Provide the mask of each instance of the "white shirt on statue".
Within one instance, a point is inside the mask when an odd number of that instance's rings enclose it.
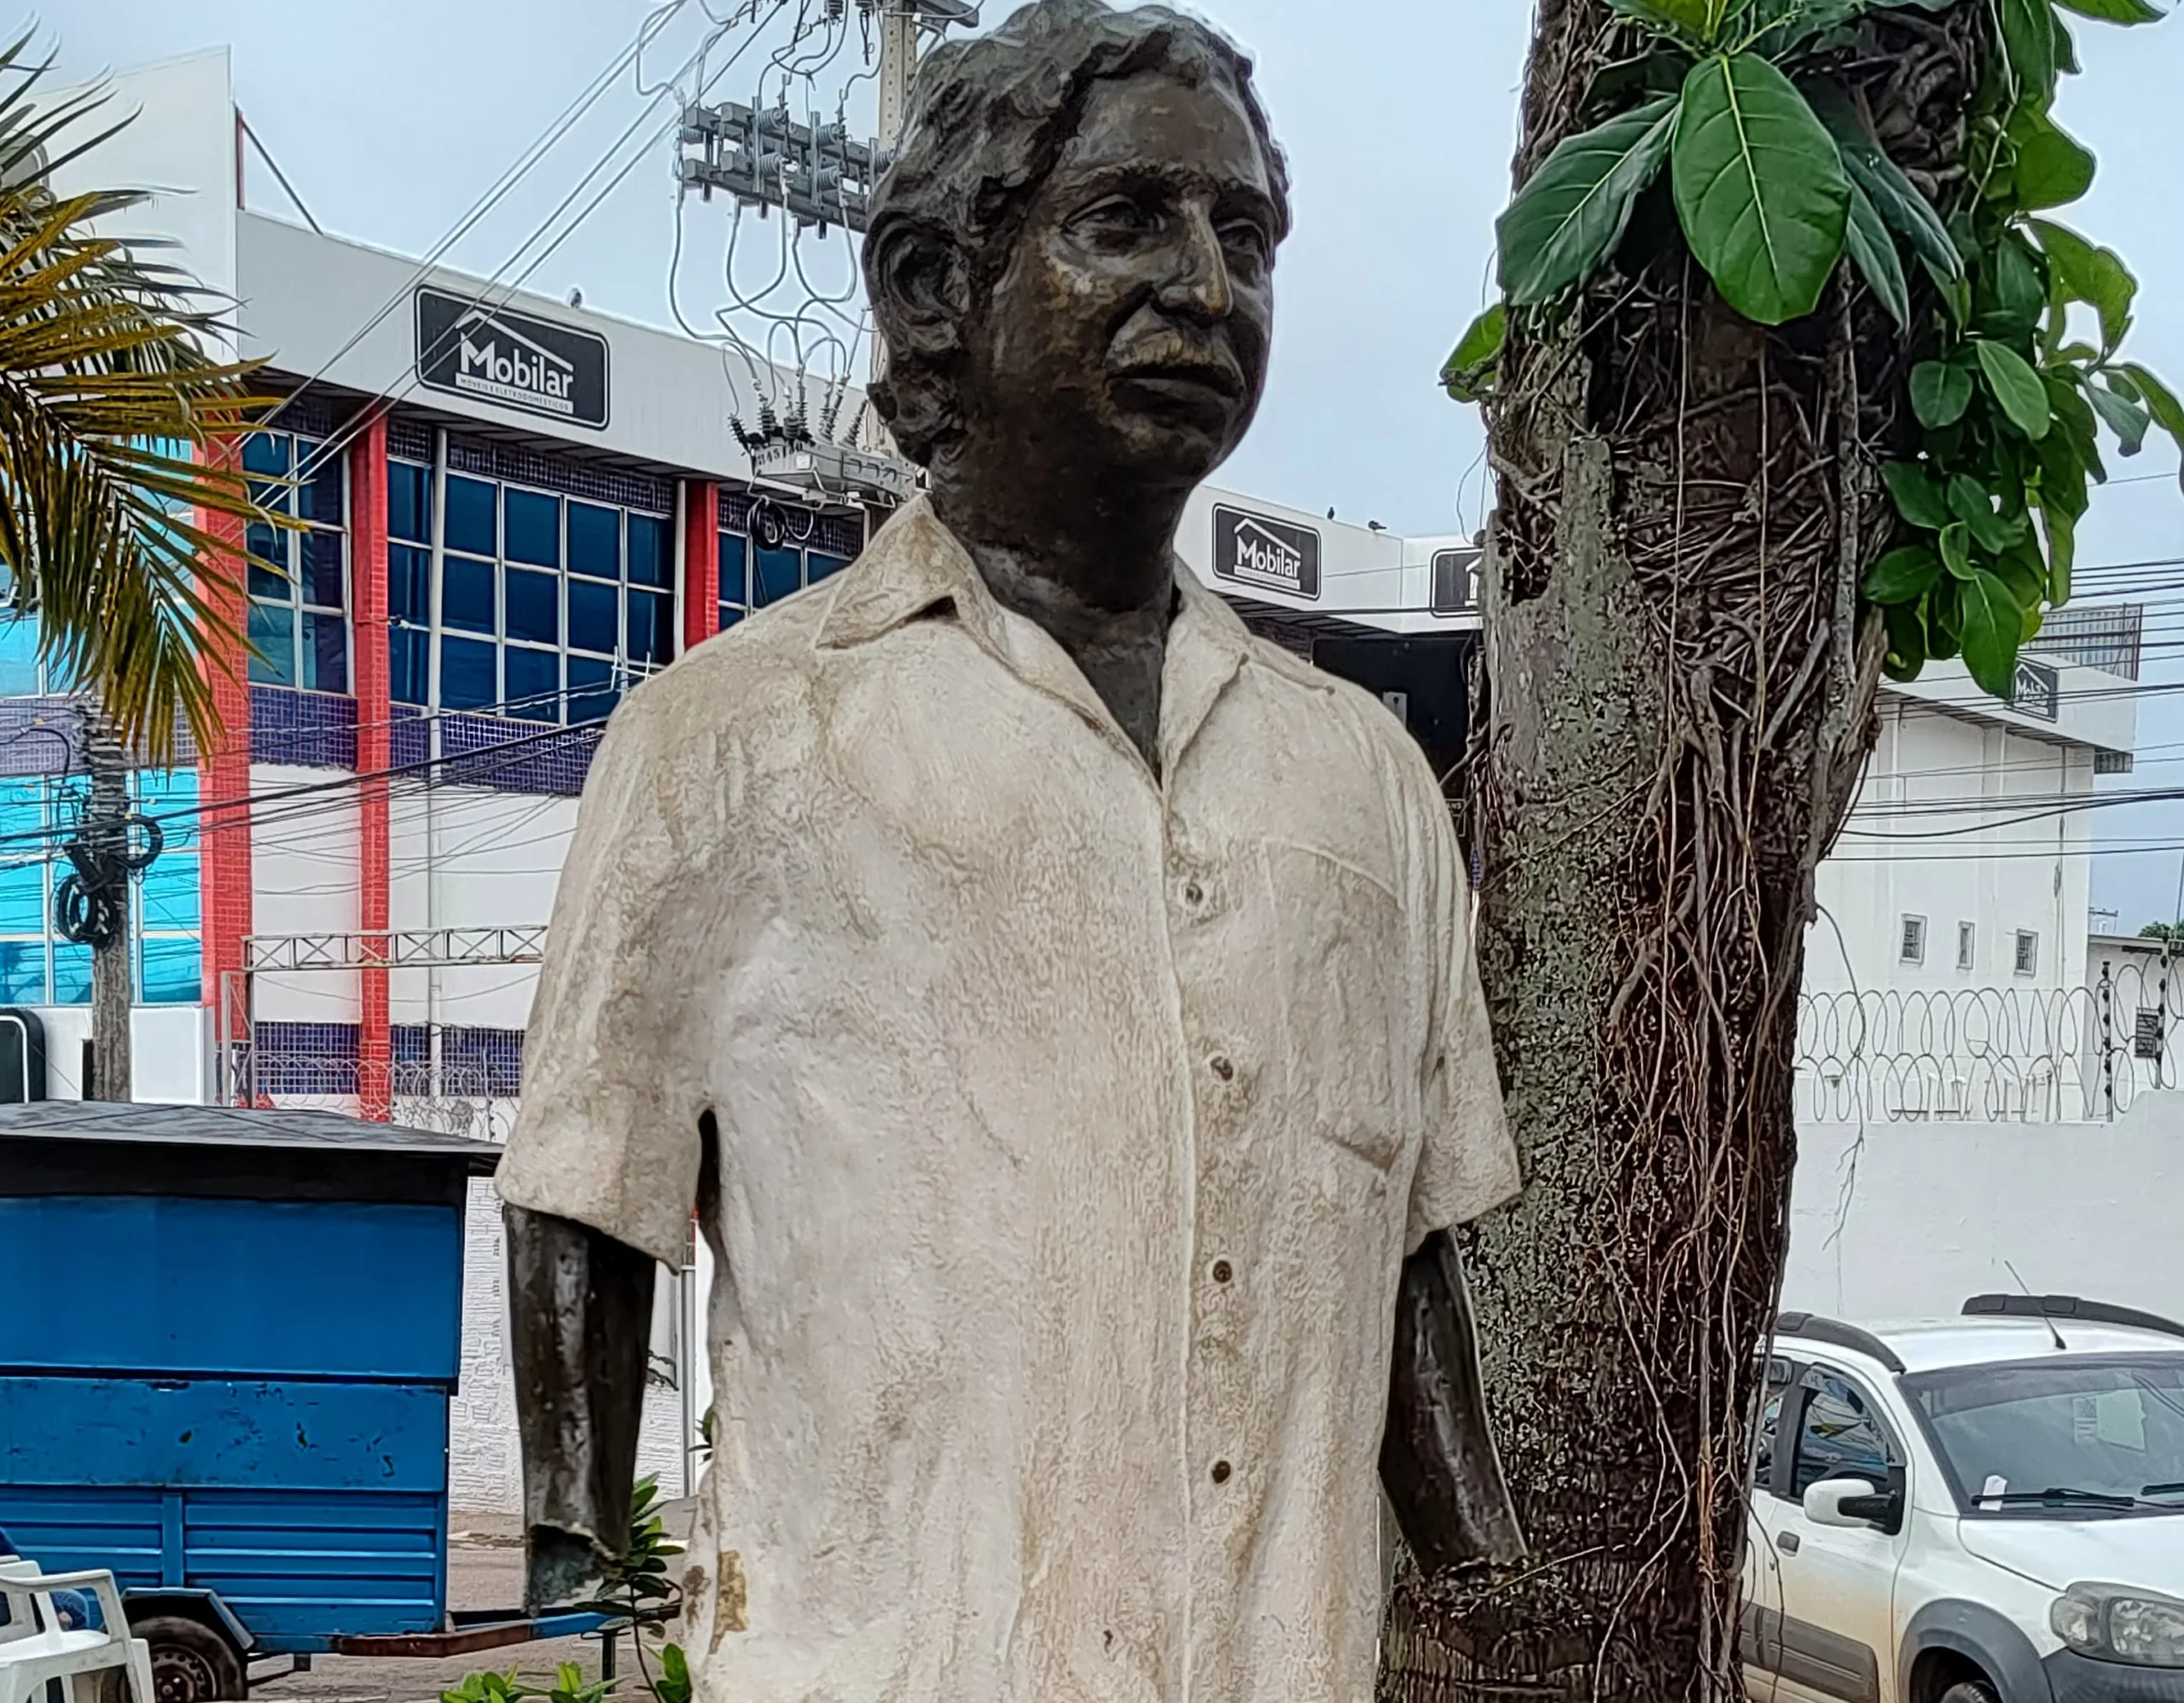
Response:
[[[1370,696],[1260,641],[1179,564],[1154,777],[1066,653],[991,597],[963,549],[921,500],[896,516],[850,570],[697,648],[622,706],[595,757],[557,903],[528,1043],[523,1109],[499,1177],[502,1194],[678,1264],[699,1186],[701,1119],[717,1129],[719,1189],[703,1223],[718,1258],[708,1316],[716,1413],[682,1632],[704,1703],[1362,1703],[1370,1697],[1380,1607],[1377,1476],[1401,1259],[1428,1234],[1504,1203],[1518,1187],[1467,933],[1466,875],[1429,765],[1397,721]]]

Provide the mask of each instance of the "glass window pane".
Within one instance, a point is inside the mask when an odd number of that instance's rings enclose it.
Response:
[[[347,653],[347,623],[344,616],[305,613],[304,619],[304,684],[311,689],[330,693],[346,693],[349,689]]]
[[[0,859],[0,931],[14,933],[42,933],[47,926],[44,860],[37,857],[37,847],[30,842],[18,842],[6,847]]]
[[[445,547],[481,555],[497,555],[497,487],[489,482],[453,474],[447,479],[446,493]]]
[[[617,703],[619,695],[612,689],[612,664],[572,655],[567,661],[568,699],[568,721],[572,724],[604,720]]]
[[[561,499],[549,495],[508,487],[504,491],[506,559],[549,567],[559,567],[561,561]]]
[[[511,645],[505,650],[506,694],[502,712],[512,718],[555,723],[561,719],[560,690],[561,659],[558,652]]]
[[[840,572],[850,565],[848,560],[814,551],[808,557],[808,577],[810,583],[816,584]]]
[[[427,548],[390,543],[388,554],[388,613],[391,620],[406,620],[427,625],[430,616],[430,553]]]
[[[346,451],[338,449],[328,451],[325,445],[299,442],[297,446],[297,473],[306,480],[297,493],[298,513],[306,519],[325,526],[346,526]]]
[[[611,654],[617,648],[620,620],[620,592],[613,586],[572,579],[568,582],[568,643],[572,648]]]
[[[675,654],[673,599],[669,594],[631,590],[628,594],[626,656],[634,663],[663,664],[672,660]]]
[[[628,539],[628,579],[632,584],[665,589],[671,584],[672,561],[669,543],[669,524],[666,519],[632,513],[627,517]]]
[[[496,570],[492,563],[450,556],[445,559],[442,593],[442,626],[492,635],[496,632]]]
[[[161,817],[166,852],[189,850],[195,846],[195,819],[193,814],[200,799],[199,777],[194,770],[183,769],[169,770],[140,770],[135,773],[135,795],[142,811]]]
[[[0,696],[32,696],[40,691],[40,672],[38,657],[40,631],[36,619],[15,614],[0,619]]]
[[[1888,1482],[1888,1450],[1885,1439],[1860,1396],[1842,1378],[1821,1372],[1817,1386],[1809,1398],[1797,1445],[1792,1495],[1800,1497],[1814,1485],[1832,1479],[1856,1478],[1882,1487]]]
[[[59,1004],[89,1003],[90,992],[91,948],[56,940],[53,944],[53,1003]]]
[[[717,535],[718,554],[718,596],[723,604],[747,606],[747,541],[742,535],[723,532]]]
[[[452,709],[484,709],[494,706],[499,700],[496,680],[497,646],[486,642],[447,636],[442,636],[440,696],[443,707]]]
[[[148,1004],[195,1004],[202,997],[199,942],[194,939],[146,939],[142,941],[142,1001]]]
[[[619,510],[572,500],[568,505],[568,566],[570,572],[605,578],[621,578],[621,515]]]
[[[252,596],[285,602],[293,596],[288,573],[288,538],[270,526],[254,523],[247,528],[246,546],[248,560],[248,590]]]
[[[424,545],[430,543],[432,469],[408,462],[391,462],[388,466],[388,528],[391,538]]]
[[[801,590],[802,552],[793,548],[770,550],[753,547],[754,562],[752,602],[761,607]]]
[[[723,603],[718,607],[718,631],[724,631],[744,619],[746,612],[740,607]]]
[[[253,649],[247,671],[251,681],[290,686],[296,684],[294,612],[286,607],[254,602],[250,605],[247,623],[248,639]]]
[[[195,857],[164,852],[142,874],[142,927],[154,932],[195,932],[200,925],[200,910],[198,863]]]
[[[392,629],[389,632],[391,698],[396,702],[422,706],[428,703],[429,682],[428,678],[429,632],[421,629]]]
[[[306,603],[329,609],[346,610],[344,573],[346,536],[340,532],[314,530],[304,535],[302,541],[303,567],[302,579],[303,598]]]
[[[41,939],[0,941],[0,1003],[10,1005],[42,1005],[49,1003],[46,978],[45,943]]]
[[[250,433],[244,440],[242,456],[243,467],[248,472],[272,474],[286,474],[290,469],[290,439],[284,433],[261,432]]]
[[[561,634],[561,577],[556,574],[511,568],[505,570],[507,637],[550,645],[558,644]]]

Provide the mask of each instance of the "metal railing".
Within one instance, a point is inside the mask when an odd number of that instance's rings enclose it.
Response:
[[[2071,989],[1982,988],[1807,994],[1801,999],[1797,1061],[1797,1109],[1799,1119],[1819,1122],[1960,1120],[2056,1122],[2107,1120],[2127,1110],[2138,1094],[2184,1085],[2178,1029],[2184,1022],[2184,962],[2154,960],[2105,967],[2091,986]]]

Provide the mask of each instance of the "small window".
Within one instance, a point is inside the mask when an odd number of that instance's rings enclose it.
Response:
[[[2039,937],[2036,932],[2019,930],[2015,936],[2014,968],[2017,974],[2025,976],[2037,974]]]
[[[1972,971],[1976,966],[1976,926],[1970,922],[1960,922],[1958,933],[1957,956],[1957,968],[1961,971]]]
[[[1861,1479],[1879,1487],[1889,1483],[1890,1450],[1886,1435],[1858,1392],[1845,1379],[1817,1369],[1807,1375],[1810,1386],[1798,1432],[1793,1471],[1793,1495],[1799,1499],[1815,1485],[1829,1479]]]
[[[1906,916],[1902,919],[1900,949],[1900,962],[1912,965],[1921,965],[1925,962],[1926,921],[1924,917]]]

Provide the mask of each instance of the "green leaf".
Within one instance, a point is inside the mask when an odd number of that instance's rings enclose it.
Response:
[[[2001,0],[2001,19],[2006,55],[2021,98],[2036,109],[2044,110],[2053,99],[2058,69],[2055,30],[2051,0]]]
[[[2180,448],[2184,452],[2184,406],[2167,387],[2142,364],[2127,362],[2120,369],[2129,379],[2152,418]],[[2184,464],[2180,464],[2180,482],[2184,482]]]
[[[1929,270],[1941,278],[1955,278],[1962,273],[1962,259],[1939,215],[1875,140],[1852,101],[1834,84],[1817,78],[1802,85],[1813,109],[1838,145],[1839,158],[1850,180],[1864,191],[1887,224],[1905,239]]]
[[[2025,528],[2022,520],[2006,519],[1995,512],[1993,499],[1987,489],[1969,474],[1959,474],[1948,482],[1948,500],[1952,514],[1966,526],[1972,539],[1989,553],[1999,554],[2023,538]]]
[[[1500,282],[1513,305],[1542,304],[1589,277],[1623,236],[1635,199],[1657,174],[1677,129],[1678,96],[1665,96],[1559,144],[1497,220]]]
[[[2111,352],[2123,341],[2139,284],[2124,263],[2112,250],[2095,245],[2077,233],[2049,221],[2036,219],[2030,223],[2047,256],[2056,283],[2067,299],[2093,306],[2100,317],[2106,351]]]
[[[1908,286],[1893,238],[1867,195],[1852,180],[1849,215],[1845,230],[1845,248],[1874,294],[1899,328],[1908,330],[1910,314]]]
[[[1990,695],[2007,700],[2013,687],[2017,654],[2022,641],[2024,611],[2002,578],[1984,569],[1977,571],[1960,588],[1960,639],[1964,660],[1975,682]]]
[[[1953,520],[1942,528],[1939,536],[1939,555],[1944,568],[1950,576],[1959,579],[1968,579],[1974,571],[1971,553],[1971,538],[1968,526],[1961,520]]]
[[[1901,547],[1885,553],[1867,573],[1862,589],[1867,600],[1879,606],[1914,602],[1930,590],[1943,573],[1943,563],[1934,549],[1923,543]]]
[[[1811,313],[1844,247],[1850,190],[1836,146],[1802,95],[1777,68],[1753,54],[1711,57],[1693,67],[1686,80],[1671,161],[1676,203],[1690,248],[1733,309],[1760,324],[1779,324]]]
[[[2006,232],[1991,249],[1985,265],[1981,268],[1978,328],[1984,334],[2011,340],[2031,335],[2048,304],[2048,291],[2032,250],[2016,235]]]
[[[2053,421],[2049,399],[2036,372],[2021,355],[2007,346],[1984,338],[1973,340],[1979,367],[2005,417],[2026,438],[2036,441],[2046,435]]]
[[[1888,607],[1883,612],[1887,645],[1883,668],[1891,679],[1905,683],[1917,678],[1926,659],[1927,639],[1926,623],[1916,604],[1907,603]]]
[[[2091,153],[2060,131],[2049,126],[2031,136],[2019,148],[2014,180],[2018,206],[2028,210],[2057,207],[2078,201],[2090,189],[2095,172],[2095,160]]]
[[[2165,15],[2144,0],[2055,0],[2057,3],[2080,15],[2097,20],[2127,25],[2135,25],[2159,21]]]
[[[2067,603],[2071,595],[2075,556],[2075,519],[2061,507],[2050,507],[2043,499],[2042,513],[2048,539],[2049,566],[2049,602],[2059,607]]]
[[[1468,403],[1479,401],[1490,389],[1498,375],[1499,363],[1506,340],[1507,305],[1499,302],[1478,317],[1469,327],[1441,372],[1441,382],[1455,401]]]
[[[1927,361],[1916,363],[1910,373],[1909,391],[1914,412],[1920,423],[1931,430],[1952,426],[1963,416],[1973,394],[1974,382],[1971,374],[1958,366],[1938,361]]]
[[[1658,34],[1689,38],[1701,45],[1711,45],[1711,14],[1714,9],[1709,0],[1607,0],[1610,11],[1646,26]]]
[[[2082,386],[2084,396],[2094,411],[2117,437],[2120,453],[2127,458],[2139,454],[2152,417],[2144,405],[2117,392],[2111,386],[2088,381]]]
[[[1950,521],[1944,488],[1928,476],[1926,471],[1916,462],[1896,462],[1885,465],[1880,473],[1898,513],[1908,523],[1921,529],[1937,532]]]

